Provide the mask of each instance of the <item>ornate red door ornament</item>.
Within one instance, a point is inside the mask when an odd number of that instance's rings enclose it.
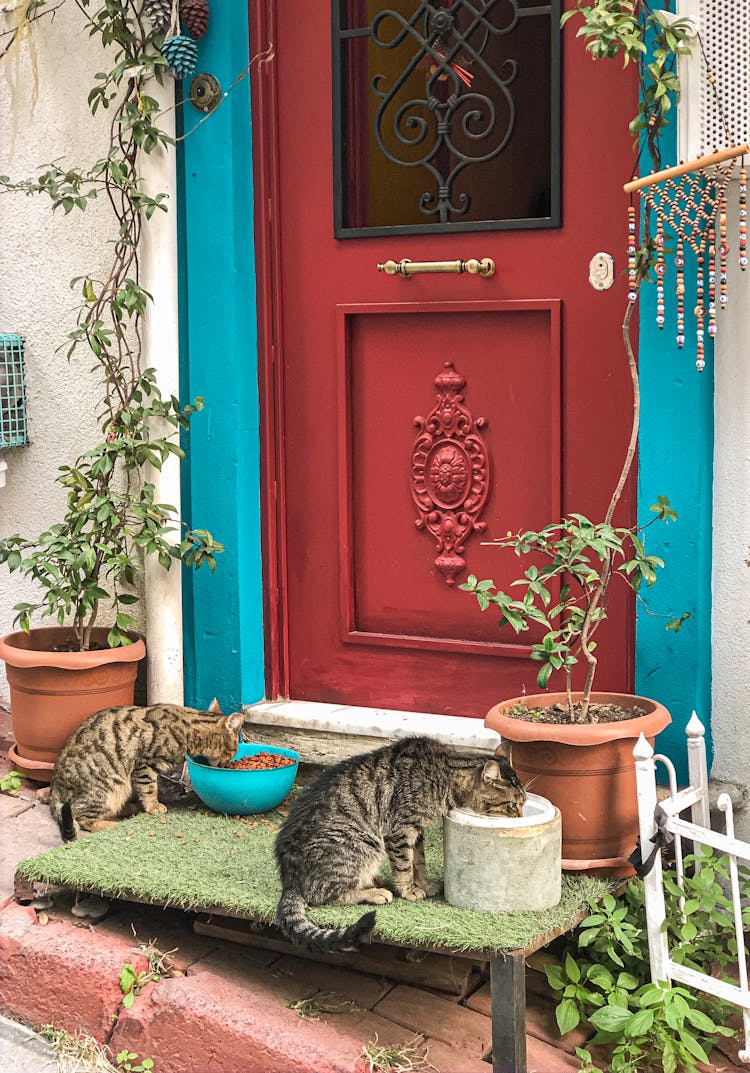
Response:
[[[478,430],[487,425],[486,418],[475,418],[463,404],[462,390],[466,385],[466,379],[454,369],[453,362],[445,362],[445,368],[435,379],[438,402],[427,418],[415,416],[414,423],[419,432],[411,456],[411,493],[420,514],[415,523],[418,529],[426,529],[436,540],[437,556],[433,563],[449,586],[466,565],[463,555],[466,542],[474,531],[482,533],[488,525],[479,520],[489,494],[489,457],[485,443]]]

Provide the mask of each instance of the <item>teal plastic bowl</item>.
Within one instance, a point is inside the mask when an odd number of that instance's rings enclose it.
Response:
[[[189,756],[187,762],[191,782],[198,797],[211,809],[219,813],[231,815],[246,815],[268,811],[280,804],[292,788],[299,766],[300,755],[290,749],[255,743],[241,743],[233,759],[239,759],[262,752],[280,754],[294,759],[295,763],[279,768],[264,770],[253,770],[213,767]]]

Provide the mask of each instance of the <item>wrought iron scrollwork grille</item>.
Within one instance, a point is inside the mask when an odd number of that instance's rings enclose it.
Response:
[[[336,235],[559,226],[559,0],[541,4],[530,0],[392,0],[363,24],[374,5],[363,0],[334,0],[334,123]],[[523,216],[505,214],[502,188],[490,206],[485,196],[480,206],[475,192],[504,174],[489,167],[509,147],[529,114],[543,117],[543,130],[522,130],[521,139],[529,154],[538,152],[545,161],[545,189],[537,199],[536,210]],[[421,173],[423,189],[404,179],[402,192],[393,194],[412,203],[405,210],[411,221],[370,219],[369,200],[372,185],[399,185],[401,180],[389,165]],[[523,79],[524,106],[534,94],[545,97],[520,114],[516,96]],[[520,185],[526,180],[516,152],[512,182]],[[515,47],[524,51],[522,58],[509,55]],[[533,31],[536,53],[528,49]]]

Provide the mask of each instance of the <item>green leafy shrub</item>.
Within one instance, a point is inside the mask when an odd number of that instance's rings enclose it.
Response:
[[[18,796],[20,792],[22,775],[13,769],[0,779],[0,792],[6,793],[12,796]]]
[[[559,999],[555,1015],[562,1036],[586,1022],[596,1031],[589,1045],[606,1044],[611,1050],[609,1069],[614,1073],[694,1073],[697,1062],[707,1062],[710,1049],[719,1037],[734,1034],[724,1026],[732,1007],[710,995],[674,985],[651,982],[642,882],[633,882],[619,900],[609,894],[580,925],[560,962],[546,966],[547,980]],[[674,870],[664,871],[670,957],[677,963],[728,978],[724,971],[737,960],[731,902],[724,891],[729,872],[723,858],[700,857],[700,868],[696,872],[697,857],[685,858],[684,890],[680,888]],[[576,1049],[584,1070],[601,1073],[586,1048]],[[746,926],[750,926],[750,906],[743,911]]]
[[[519,557],[533,554],[547,561],[540,566],[530,565],[523,576],[510,585],[525,590],[517,597],[496,588],[493,579],[479,581],[473,574],[458,588],[473,593],[482,612],[493,606],[500,611],[499,627],[509,625],[517,634],[527,630],[532,623],[541,624],[546,631],[542,641],[531,645],[531,658],[542,664],[537,676],[538,685],[546,690],[552,671],[565,671],[569,716],[575,719],[571,694],[573,669],[583,655],[589,666],[584,699],[590,698],[596,664],[593,635],[607,616],[606,601],[601,598],[614,571],[637,593],[643,584],[650,586],[656,581],[658,568],[664,565],[660,558],[646,553],[642,527],[618,528],[607,522],[595,524],[581,514],[574,514],[557,524],[551,524],[538,531],[531,530],[493,542],[497,547],[512,549]],[[650,509],[656,515],[652,521],[674,521],[678,517],[666,497],[661,496]],[[559,595],[552,597],[558,583]]]

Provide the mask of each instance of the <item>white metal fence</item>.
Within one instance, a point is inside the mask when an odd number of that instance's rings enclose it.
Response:
[[[725,833],[711,830],[704,727],[694,712],[686,728],[688,747],[689,786],[678,791],[674,766],[668,757],[656,753],[642,734],[634,748],[639,812],[641,856],[645,861],[651,844],[658,846],[662,832],[674,835],[675,865],[678,886],[683,887],[683,863],[682,840],[687,838],[693,845],[693,852],[699,857],[704,846],[727,855],[729,863],[729,880],[738,962],[738,985],[719,980],[706,973],[675,963],[670,954],[667,932],[661,856],[657,848],[650,871],[643,877],[651,972],[653,982],[678,982],[718,997],[739,1008],[743,1016],[745,1044],[738,1057],[745,1063],[750,1063],[750,993],[748,989],[747,959],[742,922],[742,912],[737,860],[750,862],[750,843],[735,838],[732,803],[728,793],[720,794],[717,804],[724,817]],[[661,802],[657,801],[656,778],[656,762],[662,763],[668,772],[670,792]],[[681,818],[690,809],[690,820]]]

